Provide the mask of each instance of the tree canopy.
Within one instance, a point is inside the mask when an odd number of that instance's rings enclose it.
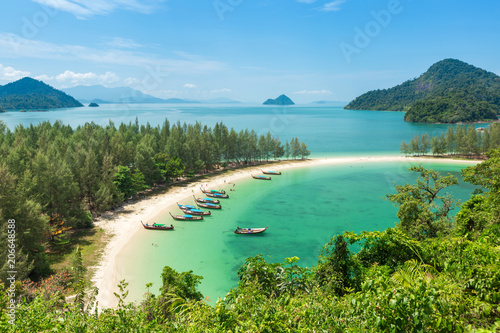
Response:
[[[441,123],[473,122],[498,119],[497,115],[500,114],[500,77],[494,73],[489,72],[455,59],[445,59],[434,64],[426,72],[416,79],[410,80],[390,89],[376,90],[365,93],[349,103],[345,108],[355,110],[373,110],[406,111],[405,120],[410,122]]]

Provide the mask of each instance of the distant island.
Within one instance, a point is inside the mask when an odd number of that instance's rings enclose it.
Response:
[[[370,91],[356,98],[347,105],[344,109],[363,110],[406,111],[404,119],[410,122],[435,123],[469,123],[483,121],[497,120],[500,112],[500,76],[455,59],[445,59],[434,64],[426,72],[416,79],[409,80],[395,87],[388,89]]]
[[[334,101],[323,100],[319,101],[315,101],[310,104],[322,105],[331,106],[343,107],[347,105],[348,103],[349,102],[341,101]]]
[[[99,105],[97,103],[93,102],[89,104],[89,107],[99,107]]]
[[[19,80],[0,87],[0,106],[6,109],[47,109],[56,108],[79,107],[84,106],[71,96],[40,81],[27,77],[26,77]]]
[[[293,105],[295,104],[290,98],[283,94],[281,95],[275,99],[269,99],[264,102],[263,105]]]
[[[226,104],[241,103],[237,101],[222,97],[204,100],[194,100],[175,98],[171,98],[165,99],[146,94],[139,90],[128,87],[118,87],[110,88],[99,85],[85,86],[79,85],[74,87],[63,89],[63,91],[72,96],[83,103],[90,103],[92,102],[101,104],[112,103],[125,103],[129,104],[144,103],[157,103],[180,104],[198,104],[202,103],[211,104]]]

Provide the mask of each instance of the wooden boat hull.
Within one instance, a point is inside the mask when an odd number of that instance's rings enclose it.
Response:
[[[193,195],[193,196],[195,200],[196,201],[202,203],[203,203],[220,204],[220,200],[204,198],[198,198]]]
[[[281,175],[281,172],[275,171],[267,171],[261,170],[263,174],[274,175]]]
[[[236,234],[258,234],[262,233],[267,230],[268,227],[262,228],[241,228],[237,227],[237,229],[233,232]]]
[[[169,213],[173,219],[178,220],[185,221],[202,220],[203,220],[203,216],[194,216],[188,217],[184,215],[174,215],[170,213]]]
[[[185,214],[201,216],[211,215],[211,212],[209,211],[200,211],[202,210],[192,211],[194,210],[180,208]]]
[[[262,180],[271,180],[271,177],[265,176],[259,176],[261,175],[257,176],[253,175],[251,176],[255,179]]]
[[[145,229],[152,230],[173,230],[174,228],[174,226],[173,225],[167,226],[155,225],[154,223],[153,225],[145,224],[141,221],[141,223]]]
[[[220,209],[222,208],[221,205],[219,205],[209,204],[196,202],[197,206],[209,209]]]
[[[225,190],[207,190],[201,189],[203,193],[208,194],[206,193],[221,194],[226,194]]]
[[[206,193],[204,194],[208,196],[209,197],[219,198],[223,198],[225,199],[229,198],[229,195],[225,194],[223,194],[217,193],[219,194],[211,193]]]

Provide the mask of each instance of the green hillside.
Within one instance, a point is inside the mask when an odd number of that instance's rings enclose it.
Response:
[[[500,76],[455,59],[445,59],[433,65],[423,74],[418,78],[410,80],[390,89],[370,91],[358,97],[347,105],[345,109],[358,110],[373,110],[406,111],[405,120],[412,122],[441,123],[474,122],[479,121],[496,120],[500,110]]]
[[[263,105],[294,105],[295,103],[287,96],[283,94],[281,95],[275,99],[269,99],[264,102]]]
[[[27,77],[0,87],[0,106],[6,109],[46,109],[53,108],[76,107],[84,106],[82,104],[69,95],[50,86],[40,81]]]

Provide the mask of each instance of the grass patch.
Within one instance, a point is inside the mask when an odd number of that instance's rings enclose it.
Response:
[[[76,248],[79,246],[82,254],[83,265],[88,268],[96,265],[101,257],[101,253],[110,237],[103,229],[95,227],[88,229],[79,229],[69,232],[65,235],[64,240],[67,240],[66,244],[51,246],[47,254],[52,270],[59,271],[66,269],[71,269],[73,254]],[[87,270],[87,281],[90,281],[91,270]]]

